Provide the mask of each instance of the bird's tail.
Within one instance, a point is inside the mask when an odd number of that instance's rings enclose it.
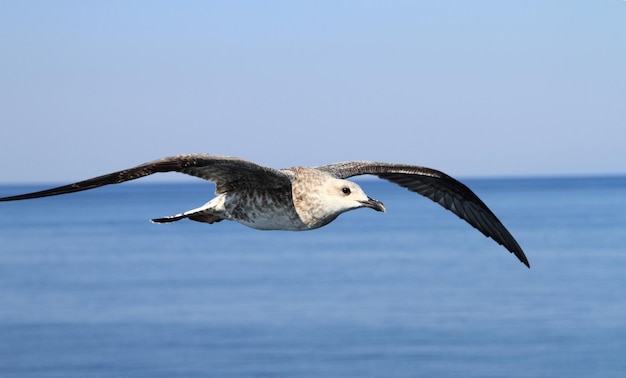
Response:
[[[164,217],[151,219],[151,222],[159,224],[175,222],[176,221],[187,218],[194,221],[207,223],[212,224],[223,220],[223,218],[210,213],[205,210],[203,211],[198,211],[193,210],[171,216]]]

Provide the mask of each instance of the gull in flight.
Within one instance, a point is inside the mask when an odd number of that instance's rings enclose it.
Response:
[[[374,175],[431,199],[467,222],[486,236],[503,246],[529,268],[529,263],[519,244],[484,202],[464,184],[438,170],[412,165],[361,161],[345,162],[313,167],[295,167],[278,170],[263,166],[238,158],[205,154],[185,154],[158,159],[138,166],[63,186],[36,192],[0,198],[0,202],[38,198],[76,192],[129,181],[160,172],[179,172],[214,182],[216,186],[216,197],[200,207],[171,216],[153,219],[153,223],[167,223],[185,219],[212,224],[227,219],[261,230],[311,230],[327,225],[344,212],[360,208],[369,208],[382,212],[386,211],[383,203],[368,196],[359,185],[345,179],[360,175]]]

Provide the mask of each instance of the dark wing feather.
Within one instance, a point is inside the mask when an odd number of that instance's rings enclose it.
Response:
[[[518,243],[495,215],[478,196],[465,185],[457,180],[439,171],[418,166],[370,162],[346,162],[322,166],[317,168],[328,172],[339,178],[346,178],[359,175],[371,174],[399,185],[429,198],[455,214],[480,231],[486,236],[491,238],[514,254],[522,262],[529,267],[529,263],[524,253]]]
[[[115,184],[137,179],[156,173],[169,172],[180,172],[214,182],[219,194],[235,188],[251,186],[273,188],[289,187],[290,183],[289,177],[280,171],[258,165],[243,159],[205,154],[188,154],[168,157],[150,162],[128,169],[104,175],[67,185],[42,191],[0,198],[0,201],[8,201],[28,199],[71,193],[95,188],[106,185]]]

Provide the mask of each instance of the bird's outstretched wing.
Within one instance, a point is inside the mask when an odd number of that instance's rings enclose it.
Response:
[[[346,178],[359,175],[375,175],[406,188],[411,191],[427,197],[455,214],[480,231],[486,236],[491,238],[514,254],[519,260],[529,267],[529,263],[522,249],[510,233],[495,215],[478,196],[465,185],[457,180],[439,171],[419,166],[372,162],[345,162],[321,166],[316,168],[330,173],[339,178]]]
[[[120,183],[144,177],[155,173],[170,172],[179,172],[198,177],[216,183],[216,193],[222,193],[240,187],[290,188],[290,179],[285,173],[238,158],[220,156],[205,154],[187,154],[167,157],[150,162],[128,169],[104,175],[67,185],[37,192],[0,198],[0,201],[8,201],[28,199],[71,193],[95,188],[106,185]]]

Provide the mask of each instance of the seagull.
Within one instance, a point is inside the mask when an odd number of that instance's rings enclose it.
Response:
[[[30,193],[0,198],[0,202],[30,199],[83,191],[107,185],[120,183],[163,172],[179,172],[213,182],[216,186],[215,197],[200,207],[170,216],[152,219],[152,223],[168,223],[185,219],[211,224],[225,220],[235,221],[252,228],[262,230],[288,230],[297,231],[317,229],[330,223],[344,212],[360,208],[368,208],[381,212],[386,210],[382,202],[369,197],[359,185],[346,179],[354,176],[373,175],[391,182],[428,198],[452,212],[485,235],[503,246],[529,268],[529,262],[520,246],[496,216],[475,193],[462,183],[440,171],[415,165],[361,161],[342,162],[315,167],[295,167],[277,170],[239,158],[206,154],[184,154],[162,158],[127,169],[54,188]]]

